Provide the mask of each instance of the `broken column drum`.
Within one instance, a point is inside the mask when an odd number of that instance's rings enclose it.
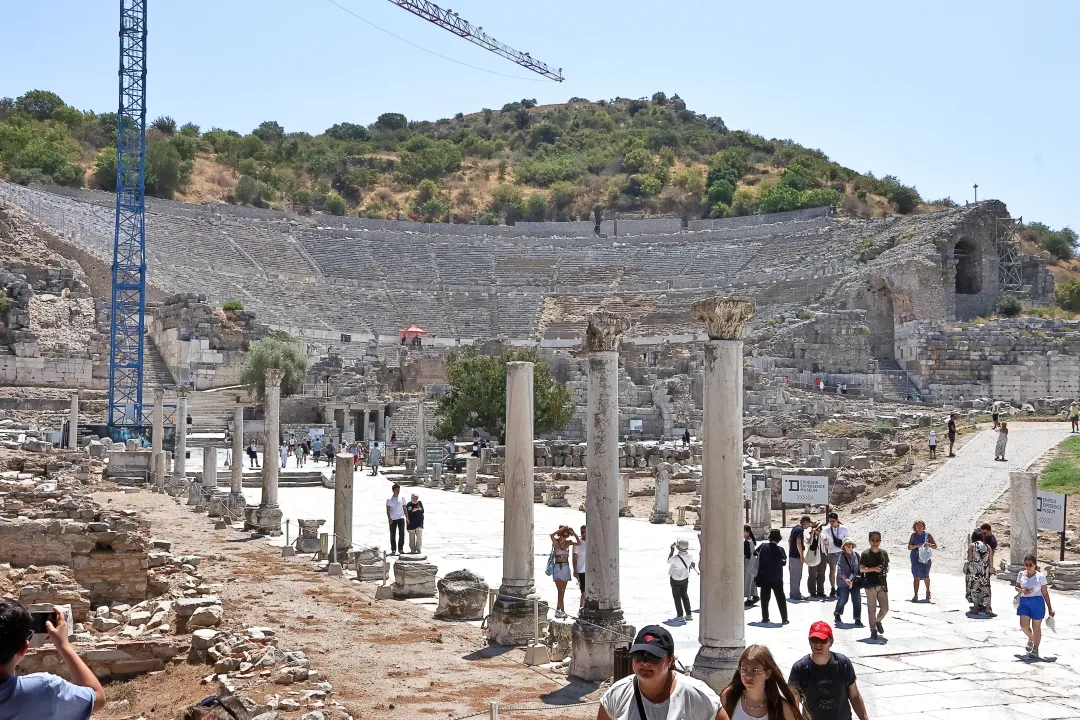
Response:
[[[1020,570],[1024,570],[1024,558],[1028,555],[1037,555],[1038,545],[1037,510],[1037,473],[1029,472],[1010,472],[1010,554],[1009,577],[1013,581]],[[991,574],[997,569],[991,568]]]
[[[68,443],[68,448],[74,450],[78,448],[78,432],[80,392],[74,392],[71,397],[71,402],[69,414]]]
[[[151,447],[151,460],[152,466],[151,480],[155,488],[160,488],[164,481],[158,472],[158,463],[157,456],[163,452],[164,408],[164,390],[158,387],[154,392],[154,404],[151,417],[152,426]]]
[[[335,546],[337,550],[337,563],[343,563],[347,553],[352,545],[353,498],[354,469],[351,454],[337,455],[335,462],[334,483],[334,521],[333,532],[336,538]]]
[[[217,488],[217,451],[216,447],[211,446],[203,448],[202,495],[206,502],[216,494]]]
[[[669,507],[669,495],[671,464],[662,462],[657,468],[657,475],[655,491],[654,506],[650,519],[652,524],[663,524],[671,522]]]
[[[237,405],[233,411],[233,429],[230,474],[230,491],[226,502],[226,506],[233,517],[243,517],[246,501],[243,494],[244,441],[244,407]]]
[[[280,404],[280,386],[284,376],[284,370],[276,369],[266,369],[265,374],[264,441],[264,459],[262,471],[262,492],[260,504],[253,513],[254,529],[263,534],[281,535],[280,528],[283,514],[278,504],[278,487],[279,463],[275,457],[280,438],[279,420]]]
[[[736,298],[713,298],[692,304],[692,314],[705,324],[710,339],[706,342],[704,364],[703,440],[701,522],[702,526],[700,568],[701,605],[699,629],[700,648],[694,660],[692,675],[719,692],[727,685],[745,647],[743,589],[742,582],[732,582],[732,578],[741,578],[743,570],[743,485],[742,481],[743,329],[755,311],[754,301]]]
[[[505,490],[502,556],[503,560],[502,579],[497,598],[492,609],[488,627],[488,642],[506,646],[526,644],[536,636],[533,602],[527,598],[535,593],[534,576],[533,440],[534,414],[533,378],[534,364],[530,362],[511,362],[507,364]],[[541,615],[546,620],[547,606],[541,602]]]
[[[620,488],[618,432],[619,411],[618,404],[618,338],[631,326],[627,317],[608,313],[595,313],[588,321],[585,340],[587,355],[586,470],[586,519],[587,537],[585,602],[572,631],[572,653],[569,674],[590,681],[605,680],[613,674],[613,647],[633,637],[635,628],[625,623],[620,597],[619,546]]]
[[[466,477],[463,492],[467,494],[471,494],[475,492],[476,481],[477,477],[477,471],[479,464],[479,458],[470,456],[466,458]]]

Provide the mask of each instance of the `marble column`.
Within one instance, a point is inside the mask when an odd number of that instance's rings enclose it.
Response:
[[[620,473],[618,485],[618,508],[619,516],[624,517],[631,517],[632,515],[629,504],[629,499],[630,473]]]
[[[177,405],[174,424],[174,457],[172,481],[173,485],[183,485],[186,476],[187,404],[187,397],[189,390],[186,386],[179,386],[177,390]]]
[[[164,401],[164,390],[157,387],[154,391],[154,405],[152,413],[152,447],[151,457],[152,469],[151,478],[153,487],[157,490],[163,486],[165,477],[159,471],[159,464],[158,457],[163,451],[164,411],[163,407]]]
[[[668,463],[661,463],[657,469],[657,475],[654,500],[654,507],[649,521],[654,524],[665,524],[671,522],[669,506],[670,472],[672,466]]]
[[[466,458],[466,477],[464,486],[462,492],[466,494],[471,494],[475,493],[477,475],[477,471],[479,464],[479,458],[470,456]]]
[[[1037,519],[1037,472],[1010,472],[1010,554],[1009,579],[1014,580],[1018,572],[1023,569],[1024,558],[1028,555],[1037,555],[1038,538]],[[992,573],[996,573],[996,568],[991,568]]]
[[[230,475],[230,491],[226,502],[226,506],[233,517],[238,518],[243,517],[246,501],[243,494],[243,474],[245,451],[244,424],[244,407],[239,405],[234,408],[233,415],[233,422]]]
[[[694,660],[692,674],[720,693],[730,680],[745,647],[743,585],[731,579],[743,577],[742,530],[744,522],[742,470],[743,382],[743,328],[756,310],[753,300],[719,297],[693,303],[692,314],[705,324],[710,339],[705,345],[702,461],[701,542],[700,572],[701,602],[699,630],[700,648]]]
[[[69,450],[78,450],[78,433],[80,393],[77,391],[72,393],[70,401],[69,422],[67,444]]]
[[[278,504],[278,481],[280,462],[277,451],[280,443],[279,415],[280,409],[280,386],[284,376],[284,370],[267,368],[265,377],[263,462],[262,467],[262,491],[260,505],[254,510],[254,528],[260,533],[275,536],[282,534],[280,528],[283,514]]]
[[[336,563],[344,564],[346,555],[352,545],[354,467],[351,454],[338,454],[335,460],[334,483],[334,519],[333,530],[337,552]]]
[[[767,541],[767,536],[772,524],[771,508],[772,498],[772,490],[768,488],[752,490],[750,521],[751,528],[759,542]]]
[[[620,335],[630,327],[629,319],[624,316],[601,312],[590,316],[586,329],[585,344],[587,352],[586,475],[586,522],[587,534],[585,602],[572,629],[572,653],[569,674],[590,681],[607,680],[613,673],[613,648],[635,634],[634,628],[625,623],[620,596],[619,544],[620,488],[618,429],[619,413],[618,350]]]
[[[534,415],[533,362],[515,362],[507,363],[506,414],[506,472],[502,552],[503,562],[502,578],[497,598],[493,606],[488,628],[488,643],[506,646],[526,644],[534,639],[537,629],[534,620],[533,600],[525,599],[535,594],[534,573],[533,442]],[[547,604],[540,602],[541,621],[547,619]]]
[[[219,502],[214,508],[213,500],[217,494],[217,447],[203,447],[202,493],[204,505],[208,506],[208,514],[212,517],[217,517],[221,515]]]
[[[416,474],[421,477],[427,476],[427,444],[425,410],[426,410],[424,401],[422,398],[417,407],[416,440],[417,444],[416,459]]]

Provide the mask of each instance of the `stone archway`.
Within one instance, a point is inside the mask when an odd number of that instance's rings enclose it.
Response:
[[[955,271],[955,293],[959,295],[971,295],[978,294],[982,289],[981,264],[981,255],[978,245],[970,239],[964,238],[957,242],[953,250],[953,260]]]

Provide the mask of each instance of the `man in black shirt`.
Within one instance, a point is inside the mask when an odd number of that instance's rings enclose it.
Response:
[[[947,425],[947,435],[949,443],[949,457],[955,457],[953,450],[954,445],[957,433],[955,419],[955,414],[950,414],[950,415]]]
[[[804,515],[791,529],[789,537],[788,560],[789,584],[789,599],[796,602],[805,599],[801,594],[801,587],[805,558],[805,531],[811,524],[810,517]]]
[[[869,536],[870,549],[864,551],[860,558],[860,571],[865,577],[863,588],[866,600],[869,624],[872,641],[884,632],[882,621],[889,610],[887,583],[887,576],[889,569],[889,557],[887,552],[880,548],[881,540],[881,533],[877,531],[870,531]]]
[[[852,708],[860,720],[868,720],[865,704],[857,686],[853,665],[846,656],[831,651],[833,640],[832,628],[827,623],[818,621],[811,626],[809,637],[811,653],[794,663],[787,682],[803,694],[803,709],[811,720],[852,720]]]
[[[422,503],[419,499],[417,493],[413,493],[410,498],[410,502],[406,503],[405,510],[406,510],[405,517],[409,536],[410,554],[420,554],[422,546],[422,537],[424,522],[424,508]]]

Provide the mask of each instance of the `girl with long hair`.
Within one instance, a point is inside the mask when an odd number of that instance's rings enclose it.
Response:
[[[796,693],[788,684],[767,647],[760,645],[749,645],[740,656],[738,667],[731,680],[720,695],[723,708],[730,720],[806,720],[800,709],[800,702]]]

